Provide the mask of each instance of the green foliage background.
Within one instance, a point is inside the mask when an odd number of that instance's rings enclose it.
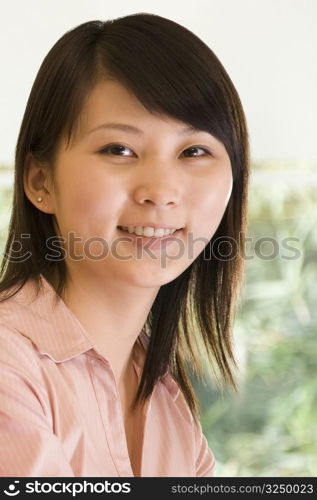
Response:
[[[229,391],[220,395],[211,380],[207,387],[196,385],[202,406],[202,426],[217,460],[216,476],[271,476],[276,477],[317,476],[317,229],[317,168],[294,165],[253,165],[249,199],[249,228],[246,236],[253,239],[247,247],[246,273],[242,296],[236,318],[234,332],[236,351],[239,362],[239,396]],[[259,248],[260,237],[267,240]],[[287,243],[286,238],[295,238]],[[287,250],[287,245],[296,250]]]
[[[216,476],[248,476],[317,476],[317,247],[317,168],[309,166],[282,164],[252,165],[249,201],[249,221],[245,279],[234,328],[235,347],[239,365],[238,379],[239,385],[239,394],[219,391],[211,377],[207,377],[206,385],[193,380],[202,406],[202,427],[217,461]],[[4,182],[4,178],[12,173],[11,169],[0,168],[0,251],[2,257],[10,214],[13,178]]]

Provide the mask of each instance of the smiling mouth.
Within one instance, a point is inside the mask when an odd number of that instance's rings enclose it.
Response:
[[[176,235],[180,232],[181,232],[183,228],[180,228],[178,229],[172,234],[167,235],[159,237],[160,236],[152,236],[138,235],[135,233],[129,233],[129,231],[122,229],[122,227],[121,226],[117,226],[117,229],[127,235],[132,237],[133,238],[141,238],[151,240],[162,240],[174,237]]]

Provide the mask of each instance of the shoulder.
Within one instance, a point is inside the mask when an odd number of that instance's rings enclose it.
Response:
[[[0,302],[0,368],[3,380],[4,378],[11,383],[20,384],[26,387],[27,386],[35,392],[43,393],[43,386],[44,386],[42,365],[38,350],[32,341],[32,337],[27,332],[34,331],[37,327],[35,319],[29,306],[31,297],[29,292],[26,287],[22,287],[17,293]],[[4,294],[0,293],[0,299],[3,299]]]
[[[164,376],[160,378],[159,387],[159,411],[162,418],[169,422],[171,426],[174,426],[175,435],[181,435],[186,441],[191,442],[191,446],[194,446],[195,430],[195,421],[184,394],[179,385],[169,371],[167,371]]]
[[[8,360],[12,358],[17,358],[19,354],[23,360],[23,355],[36,355],[36,353],[29,338],[25,337],[10,324],[10,319],[7,323],[6,318],[0,318],[0,361]]]
[[[29,329],[32,322],[32,317],[30,313],[30,309],[23,303],[24,289],[22,288],[15,294],[7,297],[7,292],[0,293],[0,360],[1,364],[15,364],[22,367],[26,362],[26,359],[30,360],[36,354],[29,336],[23,335],[23,331]]]
[[[23,286],[17,285],[6,290],[0,293],[0,320],[1,332],[5,331],[6,334],[14,337],[18,337],[18,332],[22,329],[29,330],[29,325],[32,321],[32,316],[33,314],[31,305],[33,300],[36,298],[34,285],[29,279]]]
[[[40,360],[37,352],[29,338],[25,337],[9,325],[3,322],[1,317],[0,326],[0,367],[2,374],[9,373],[28,380],[36,385],[42,382],[42,372]]]
[[[213,453],[209,447],[207,439],[203,432],[201,422],[195,420],[184,395],[177,383],[169,373],[166,373],[161,382],[161,386],[165,396],[160,404],[161,414],[162,418],[166,417],[166,421],[173,427],[173,440],[178,436],[186,450],[186,454],[192,457],[194,464],[193,476],[201,476],[210,477],[214,476],[215,460]]]

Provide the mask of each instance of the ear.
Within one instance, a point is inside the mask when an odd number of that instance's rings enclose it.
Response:
[[[30,151],[26,157],[23,179],[24,190],[27,197],[32,204],[42,211],[49,214],[55,214],[55,197],[53,187],[50,181],[50,172],[48,166],[40,163],[34,159],[33,155]],[[39,197],[43,198],[41,202],[36,199]]]

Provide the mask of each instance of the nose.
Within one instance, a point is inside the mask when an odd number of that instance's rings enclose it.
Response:
[[[177,200],[178,198],[177,194],[170,188],[166,189],[162,187],[161,189],[155,188],[142,187],[137,190],[137,194],[135,196],[136,201],[140,204],[154,205],[160,207],[169,206],[173,206],[178,204]]]
[[[146,173],[143,171],[137,184],[134,191],[134,199],[140,204],[154,205],[158,207],[172,206],[176,206],[179,204],[181,191],[181,181],[176,175],[171,173],[171,168],[165,168],[162,165],[154,167],[148,164]]]

